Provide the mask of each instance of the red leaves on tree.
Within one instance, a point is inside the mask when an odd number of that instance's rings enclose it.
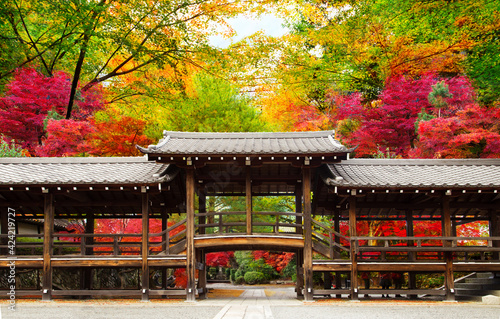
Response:
[[[253,255],[255,260],[264,259],[265,264],[272,266],[277,272],[281,272],[288,264],[294,257],[294,253],[286,253],[288,252],[280,253],[272,253],[268,251],[253,251]]]
[[[500,109],[490,109],[472,103],[456,113],[456,115],[446,118],[436,118],[419,124],[419,140],[416,144],[416,148],[410,151],[409,156],[417,158],[500,158]]]
[[[147,137],[144,133],[146,122],[142,120],[120,115],[117,111],[108,110],[107,119],[92,120],[94,127],[94,133],[89,137],[91,148],[90,154],[98,156],[136,156],[141,154],[134,145],[148,145],[154,143],[153,139]]]
[[[351,112],[350,116],[361,120],[361,125],[358,130],[349,136],[344,136],[343,141],[353,146],[359,145],[356,153],[358,157],[371,156],[381,150],[389,150],[399,156],[406,157],[416,141],[415,123],[419,113],[422,109],[431,114],[437,114],[436,110],[430,105],[427,98],[432,89],[432,85],[442,80],[434,74],[427,74],[418,79],[410,79],[400,76],[389,79],[384,90],[380,96],[380,106],[365,106],[361,109],[357,106],[348,106],[349,110],[344,110],[343,113]],[[451,116],[468,104],[472,102],[474,95],[471,85],[465,77],[456,77],[445,80],[453,97],[447,99],[449,107],[440,112],[445,116]],[[361,115],[355,114],[358,110],[363,110]]]
[[[208,253],[206,256],[206,266],[209,267],[229,267],[230,265],[230,260],[235,257],[234,256],[234,252],[233,251],[230,251],[226,252],[220,252]]]
[[[45,135],[44,121],[50,111],[64,117],[69,99],[71,80],[70,76],[62,72],[55,72],[52,77],[47,77],[32,68],[25,68],[16,71],[13,80],[6,86],[7,90],[4,97],[0,98],[0,131],[10,138],[15,140],[18,144],[32,152],[34,148],[42,143],[42,139]],[[74,119],[79,120],[87,119],[94,112],[102,107],[99,89],[97,87],[83,92],[79,92],[79,96],[75,104]]]
[[[54,120],[52,119],[48,121],[47,128],[47,137],[41,146],[37,146],[35,150],[36,155],[44,157],[53,156],[76,156],[80,154],[84,154],[89,152],[91,148],[87,141],[90,135],[95,130],[91,123],[86,121],[64,120]]]

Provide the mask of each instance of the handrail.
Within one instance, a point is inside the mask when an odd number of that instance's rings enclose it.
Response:
[[[148,235],[150,238],[153,237],[157,237],[162,236],[174,229],[186,223],[187,219],[185,217],[184,219],[171,226],[159,233],[152,233]]]

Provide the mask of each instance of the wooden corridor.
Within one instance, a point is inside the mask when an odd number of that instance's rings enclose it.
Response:
[[[1,159],[0,193],[1,223],[0,267],[7,273],[14,258],[17,270],[35,270],[41,280],[34,289],[17,288],[17,295],[41,295],[43,300],[64,296],[138,296],[144,300],[159,296],[185,295],[188,302],[205,297],[206,288],[205,256],[208,252],[235,250],[265,250],[294,252],[297,260],[297,296],[312,301],[315,295],[344,294],[355,300],[360,293],[379,293],[361,289],[359,274],[363,272],[393,272],[408,273],[408,289],[401,293],[412,295],[422,294],[422,289],[416,286],[415,276],[420,273],[442,273],[445,279],[445,290],[438,292],[426,290],[428,294],[437,293],[447,300],[454,300],[454,272],[483,271],[500,272],[500,222],[499,218],[500,160],[348,160],[350,151],[335,140],[333,132],[275,133],[195,133],[167,132],[165,138],[156,145],[141,149],[148,158],[95,158]],[[139,282],[133,289],[96,289],[92,283],[98,269],[134,269]],[[141,219],[141,232],[136,234],[96,234],[94,227],[96,219]],[[397,221],[405,224],[406,236],[361,236],[357,229],[361,222]],[[251,203],[256,196],[292,196],[295,200],[295,212],[258,212]],[[245,211],[208,211],[207,199],[218,196],[238,196],[244,198]],[[16,231],[16,252],[11,254],[9,242],[13,226],[20,220],[43,220],[43,232],[32,234]],[[60,289],[54,285],[53,273],[62,269],[78,271],[80,282],[77,289]],[[489,237],[459,237],[456,232],[456,226],[475,221],[488,222]],[[85,232],[60,235],[54,231],[55,220],[85,220]],[[187,284],[186,289],[171,289],[167,284],[167,269],[186,268]],[[441,222],[441,233],[431,237],[419,237],[414,234],[415,222]],[[316,272],[324,272],[325,289],[314,288],[312,275]],[[161,272],[162,285],[153,285],[150,277],[153,271]],[[151,219],[161,220],[161,232],[150,232]],[[350,287],[340,284],[341,275],[350,279]],[[168,226],[169,217],[179,214],[176,224]],[[341,224],[348,228],[341,232]],[[335,272],[335,280],[328,279]]]

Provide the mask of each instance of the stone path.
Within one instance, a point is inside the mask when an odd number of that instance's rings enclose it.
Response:
[[[201,306],[223,306],[222,310],[212,319],[274,319],[271,308],[271,306],[295,306],[302,305],[302,302],[296,299],[293,290],[288,289],[268,290],[266,295],[266,289],[250,289],[244,291],[239,297],[227,299],[209,299],[197,302]]]

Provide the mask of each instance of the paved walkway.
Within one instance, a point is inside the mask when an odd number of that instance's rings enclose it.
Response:
[[[296,299],[292,289],[275,289],[267,291],[267,296],[265,289],[250,289],[244,291],[239,297],[227,299],[208,299],[199,301],[199,306],[223,306],[222,310],[212,319],[274,319],[271,308],[271,306],[295,306],[302,305],[302,302]]]

